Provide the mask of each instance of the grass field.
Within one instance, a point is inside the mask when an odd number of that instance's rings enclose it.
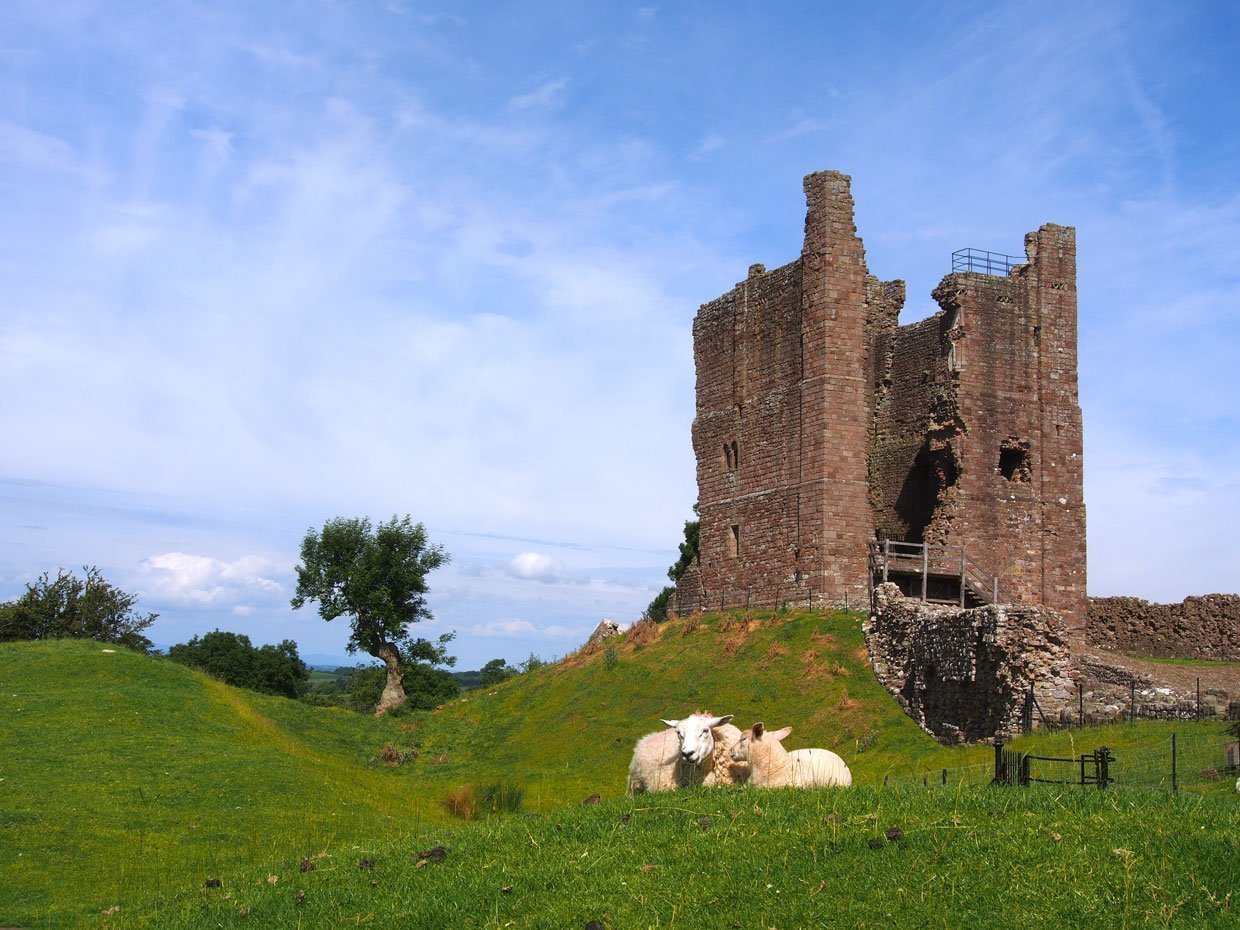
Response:
[[[664,624],[651,639],[638,635],[454,701],[440,711],[382,720],[232,689],[173,663],[75,640],[0,647],[0,927],[329,926],[373,922],[404,926],[569,926],[598,918],[609,926],[801,926],[828,912],[852,923],[912,926],[912,913],[944,926],[991,925],[979,915],[1098,915],[1117,907],[1137,925],[1227,925],[1230,891],[1240,885],[1236,801],[1222,782],[1196,784],[1197,796],[1078,789],[880,788],[945,768],[985,770],[994,753],[989,747],[942,748],[906,718],[869,672],[856,616],[795,614],[776,618],[715,616]],[[859,788],[824,792],[704,791],[633,800],[622,797],[631,744],[665,717],[701,708],[795,728],[789,746],[829,745],[848,760]],[[1170,728],[1147,724],[1026,737],[1021,742],[1049,754],[1110,746],[1123,758],[1165,745]],[[460,824],[444,812],[443,797],[463,785],[514,785],[524,794],[524,813]],[[410,762],[386,768],[375,760],[387,742],[408,753]],[[417,869],[411,854],[443,844],[449,858]],[[906,837],[872,851],[868,843],[893,825]],[[1222,728],[1213,723],[1192,730],[1216,748]],[[1020,888],[1010,888],[1012,869],[1030,871]],[[604,803],[581,808],[582,799],[597,791]],[[316,856],[314,871],[300,872],[301,859]],[[703,901],[713,915],[706,923],[696,913]]]

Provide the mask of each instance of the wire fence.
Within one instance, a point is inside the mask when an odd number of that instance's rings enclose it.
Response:
[[[670,606],[671,612],[680,617],[700,612],[758,609],[767,610],[841,608],[845,610],[867,610],[871,607],[869,595],[863,593],[848,593],[828,598],[823,591],[811,587],[790,584],[758,589],[751,588],[730,590],[676,591]]]
[[[1012,750],[1000,741],[995,745],[995,761],[964,766],[927,769],[914,772],[891,772],[883,777],[884,786],[958,787],[997,784],[1027,786],[1034,784],[1055,784],[1102,788],[1136,788],[1172,791],[1207,789],[1226,781],[1229,785],[1240,776],[1240,741],[1221,736],[1216,732],[1188,732],[1154,736],[1142,745],[1128,745],[1118,749],[1101,747],[1060,756],[1040,755],[1032,751]]]

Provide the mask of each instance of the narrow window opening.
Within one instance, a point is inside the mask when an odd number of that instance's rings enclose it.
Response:
[[[739,469],[739,456],[738,445],[736,441],[731,442],[731,460],[733,469]]]
[[[725,464],[727,472],[732,472],[734,469],[734,462],[731,444],[724,443]]]
[[[729,527],[727,539],[728,556],[731,558],[738,558],[740,546],[740,529],[739,524],[734,524]]]
[[[1009,441],[1003,444],[1000,451],[998,467],[1001,476],[1008,481],[1023,483],[1028,483],[1031,479],[1031,468],[1027,444],[1019,442]]]

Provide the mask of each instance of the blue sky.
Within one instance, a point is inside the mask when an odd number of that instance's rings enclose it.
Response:
[[[15,2],[0,13],[0,597],[16,596],[42,570],[94,564],[162,616],[150,633],[167,644],[220,626],[264,642],[293,637],[307,654],[343,655],[344,627],[288,608],[300,536],[332,516],[413,514],[455,559],[432,577],[433,634],[455,628],[461,666],[574,649],[603,616],[632,621],[662,584],[693,500],[691,320],[697,306],[730,288],[754,261],[776,267],[800,253],[803,174],[830,167],[850,173],[870,271],[908,280],[907,322],[933,310],[930,291],[965,245],[1019,254],[1024,233],[1049,220],[1077,226],[1090,592],[1166,599],[1240,588],[1240,430],[1233,396],[1240,332],[1240,13],[1235,3],[669,4],[326,2]]]

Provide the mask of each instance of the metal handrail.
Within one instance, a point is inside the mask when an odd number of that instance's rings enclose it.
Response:
[[[939,570],[935,573],[953,575],[960,578],[960,602],[963,607],[966,595],[966,585],[981,602],[993,604],[1011,603],[996,573],[991,573],[970,557],[964,547],[947,545],[935,546],[925,543],[917,543],[898,540],[884,540],[881,544],[874,542],[870,544],[871,577],[877,576],[881,564],[882,581],[886,582],[894,559],[897,564],[918,561],[922,564],[913,570],[922,576],[921,600],[927,600],[928,580],[932,566]],[[943,567],[950,567],[952,571],[943,571]]]
[[[969,272],[997,276],[1008,276],[1012,268],[1027,261],[1025,258],[977,249],[967,248],[952,252],[952,272]]]

